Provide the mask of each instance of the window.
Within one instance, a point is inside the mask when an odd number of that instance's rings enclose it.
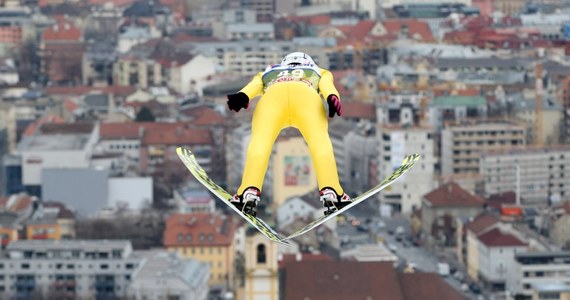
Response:
[[[101,264],[100,267],[102,269],[107,269],[110,267],[106,264]]]
[[[257,263],[263,264],[266,263],[266,248],[264,244],[259,244],[257,247]]]
[[[21,268],[24,269],[29,269],[30,267],[31,266],[27,263],[23,263],[22,265],[21,263]]]

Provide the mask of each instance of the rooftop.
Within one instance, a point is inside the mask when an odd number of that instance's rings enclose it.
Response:
[[[425,195],[424,194],[424,199],[433,207],[445,207],[454,206],[456,207],[483,206],[484,200],[478,196],[470,193],[464,189],[454,182],[449,182],[432,191]]]
[[[86,134],[54,134],[52,135],[39,135],[23,137],[17,147],[18,151],[51,151],[74,150],[84,150],[90,135]]]
[[[443,107],[456,107],[460,106],[473,107],[479,107],[487,105],[486,99],[481,96],[439,96],[441,97],[436,97],[430,105],[430,106]]]
[[[224,246],[228,246],[233,242],[234,230],[234,226],[231,221],[227,217],[215,214],[199,213],[193,214],[172,214],[166,221],[166,228],[164,232],[163,242],[166,247],[201,247]]]
[[[27,250],[42,251],[71,250],[80,249],[86,251],[108,251],[116,249],[121,249],[132,246],[130,240],[19,240],[11,242],[7,247],[7,250],[19,250],[23,251]]]
[[[479,240],[488,247],[520,247],[525,246],[528,244],[521,240],[513,234],[503,231],[499,228],[495,228],[482,234],[478,236]]]

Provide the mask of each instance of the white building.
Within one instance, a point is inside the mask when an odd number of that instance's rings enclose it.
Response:
[[[202,186],[198,187],[190,187],[178,189],[173,191],[173,198],[176,204],[177,209],[179,213],[214,213],[215,209],[215,202],[216,200],[211,197],[210,193],[205,190]]]
[[[496,291],[513,290],[517,283],[516,281],[518,270],[515,258],[517,253],[528,251],[528,244],[518,231],[514,230],[509,224],[498,223],[488,228],[477,236],[476,243],[478,258],[478,277],[489,288]]]
[[[423,196],[434,189],[435,185],[434,180],[434,169],[436,161],[434,154],[434,142],[431,128],[421,127],[384,126],[380,125],[377,130],[377,137],[379,142],[378,151],[378,175],[381,180],[391,174],[394,170],[400,166],[405,156],[412,154],[420,154],[421,158],[411,170],[379,194],[381,203],[391,205],[398,211],[405,213],[410,213],[413,207],[420,208]]]
[[[279,226],[279,230],[288,227],[292,223],[299,219],[306,219],[313,220],[323,215],[325,209],[313,192],[300,197],[293,197],[286,200],[284,204],[277,209],[277,219]],[[324,225],[329,225],[334,222],[328,222]]]
[[[153,202],[153,177],[113,177],[108,179],[108,194],[107,205],[108,207],[134,210],[138,211],[146,207],[150,207]]]
[[[104,240],[20,240],[11,242],[7,247],[5,254],[0,259],[0,269],[2,269],[2,279],[0,283],[0,298],[4,299],[23,298],[39,298],[43,296],[48,299],[81,298],[108,298],[125,296],[127,288],[131,281],[133,273],[141,261],[141,257],[135,254],[129,241],[116,240],[112,241]]]
[[[382,243],[376,244],[358,245],[355,247],[347,250],[341,251],[340,256],[343,260],[352,260],[362,262],[381,261],[385,261],[398,262],[398,256],[393,253]]]
[[[517,165],[520,171],[520,193],[525,203],[545,203],[549,200],[556,202],[570,197],[570,185],[568,181],[570,174],[570,146],[561,147],[546,147],[535,149],[508,150],[488,152],[481,155],[480,160],[479,172],[483,176],[485,184],[485,194],[490,195],[510,191],[517,191]]]
[[[137,269],[132,276],[132,281],[128,287],[128,296],[134,299],[146,299],[151,300],[168,299],[191,300],[206,300],[209,292],[208,281],[210,277],[210,268],[208,264],[191,259],[181,259],[174,252],[156,251],[140,252],[144,257]]]
[[[39,186],[42,182],[42,170],[49,168],[70,168],[74,169],[89,168],[92,149],[99,137],[99,128],[97,124],[90,134],[59,134],[26,136],[20,142],[17,147],[17,153],[21,155],[22,161],[22,184],[26,186]]]
[[[522,253],[517,253],[515,257],[517,271],[515,275],[516,284],[510,291],[516,294],[521,294],[527,296],[533,295],[533,290],[540,286],[544,287],[552,284],[570,286],[570,252],[524,252]]]

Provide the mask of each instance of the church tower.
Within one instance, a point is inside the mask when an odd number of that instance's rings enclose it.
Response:
[[[278,278],[277,243],[271,242],[255,229],[249,228],[246,238],[245,271],[246,276],[244,292],[244,299],[249,300],[278,300],[279,291],[278,282]]]

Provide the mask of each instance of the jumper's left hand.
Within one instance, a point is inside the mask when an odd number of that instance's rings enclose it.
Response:
[[[336,113],[338,116],[342,116],[342,105],[337,95],[332,94],[327,97],[327,101],[329,109],[329,118],[333,118]]]

